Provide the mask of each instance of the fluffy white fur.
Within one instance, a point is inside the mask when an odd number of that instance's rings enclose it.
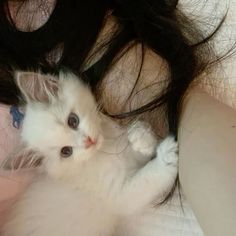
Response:
[[[89,89],[72,74],[60,74],[58,80],[37,74],[21,72],[17,74],[17,83],[27,101],[26,112],[22,130],[22,138],[31,154],[36,152],[38,156],[44,156],[41,168],[43,170],[17,202],[12,211],[6,224],[1,233],[2,236],[63,236],[67,235],[86,236],[112,236],[117,231],[120,220],[137,213],[157,199],[162,200],[165,194],[169,192],[175,180],[177,173],[177,145],[173,137],[168,137],[157,146],[157,141],[149,126],[141,122],[136,122],[127,131],[123,130],[111,121],[101,115],[97,110],[97,105]],[[78,130],[71,129],[66,123],[70,112],[76,113],[81,118]],[[65,146],[73,146],[73,155],[67,158],[60,158],[60,149]],[[85,141],[88,136],[95,140],[96,144],[86,148]]]

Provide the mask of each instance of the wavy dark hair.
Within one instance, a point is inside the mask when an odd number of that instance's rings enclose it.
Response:
[[[66,68],[85,79],[93,89],[97,88],[99,83],[114,64],[124,53],[124,47],[128,50],[126,45],[138,43],[142,45],[143,58],[145,54],[145,48],[149,48],[165,60],[169,67],[168,86],[161,93],[157,93],[152,101],[134,110],[120,114],[109,114],[115,118],[120,119],[133,116],[165,106],[169,127],[169,131],[177,135],[180,112],[183,98],[190,84],[201,72],[218,59],[208,55],[213,55],[208,43],[220,27],[224,19],[219,24],[208,36],[204,37],[194,24],[181,13],[177,6],[179,0],[65,0],[57,0],[54,8],[47,22],[35,30],[26,32],[20,31],[16,26],[9,9],[9,1],[3,0],[0,4],[0,103],[17,105],[20,100],[20,95],[13,79],[13,69],[28,70],[33,70],[56,74],[62,68]],[[117,20],[117,27],[107,41],[102,44],[106,49],[101,58],[89,68],[84,71],[84,63],[96,41],[98,35],[103,25],[105,16],[109,11]],[[62,50],[60,60],[52,62],[48,60],[48,54],[59,46]],[[17,2],[19,11],[29,0],[14,0],[10,2]],[[143,69],[141,63],[139,71]],[[44,1],[40,1],[42,5]]]

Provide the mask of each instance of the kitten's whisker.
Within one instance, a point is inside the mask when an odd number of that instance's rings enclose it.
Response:
[[[116,136],[112,136],[108,137],[107,136],[104,138],[109,139],[114,139],[123,138],[126,134],[126,132],[124,132]]]
[[[125,151],[125,149],[126,151],[129,146],[129,144],[126,144],[120,151],[116,152],[110,152],[100,149],[97,151],[105,154],[114,155],[120,155],[121,154]]]

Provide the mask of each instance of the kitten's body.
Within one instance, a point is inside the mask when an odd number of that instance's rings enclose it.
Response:
[[[95,109],[96,105],[89,90],[73,76],[69,75],[67,79],[60,78],[56,96],[48,87],[46,99],[44,93],[41,100],[39,94],[32,96],[32,91],[28,94],[28,87],[18,83],[22,91],[28,100],[25,119],[22,132],[22,138],[30,148],[45,156],[42,167],[45,171],[38,176],[28,189],[21,197],[15,206],[1,235],[6,236],[63,236],[67,235],[96,236],[109,236],[113,235],[119,223],[119,219],[123,219],[137,213],[157,199],[161,200],[170,189],[175,181],[177,170],[176,144],[172,137],[168,137],[156,148],[156,140],[150,128],[139,122],[134,125],[126,132],[108,120],[100,116]],[[80,115],[80,125],[78,129],[72,131],[66,127],[68,114],[72,111]],[[60,148],[71,144],[74,153],[68,158],[64,159],[60,158]],[[94,145],[83,147],[84,135],[96,140]],[[153,156],[158,157],[150,160]]]

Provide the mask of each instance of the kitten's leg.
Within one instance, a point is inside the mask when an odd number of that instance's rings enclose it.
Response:
[[[157,139],[150,126],[146,123],[145,122],[137,121],[129,128],[128,133],[128,139],[132,146],[133,150],[134,150],[141,153],[146,156],[150,156],[151,157],[155,155],[157,144]]]
[[[157,157],[149,162],[125,182],[121,191],[121,198],[125,207],[124,212],[127,213],[132,213],[137,210],[139,210],[143,207],[149,204],[154,200],[161,201],[164,197],[171,189],[175,181],[177,174],[178,169],[178,165],[177,144],[172,136],[169,136],[158,146],[157,151]]]

